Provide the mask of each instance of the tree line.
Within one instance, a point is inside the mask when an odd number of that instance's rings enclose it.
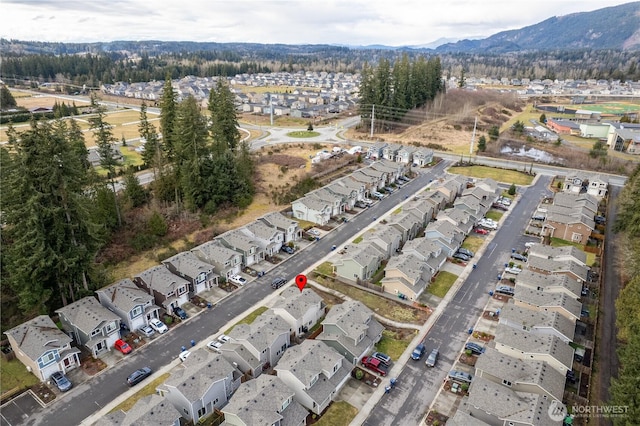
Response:
[[[147,120],[145,104],[141,107],[139,133],[146,142],[143,157],[156,176],[148,189],[142,187],[131,170],[125,175],[123,192],[116,193],[116,170],[120,165],[115,154],[118,147],[106,114],[106,108],[92,97],[93,115],[88,117],[106,177],[90,166],[83,133],[76,120],[31,121],[29,130],[17,131],[11,125],[7,131],[9,143],[0,148],[1,181],[3,192],[0,202],[3,230],[1,234],[2,321],[3,327],[17,324],[16,320],[42,313],[51,313],[58,308],[87,295],[109,282],[101,267],[95,264],[96,255],[118,230],[130,225],[124,213],[146,204],[153,211],[146,230],[138,241],[146,249],[150,238],[166,233],[167,227],[162,211],[171,210],[210,214],[228,206],[247,207],[252,200],[254,164],[247,145],[241,141],[232,94],[221,79],[210,95],[207,116],[191,96],[178,104],[168,79],[161,102],[161,128],[157,129]]]
[[[409,111],[422,107],[428,102],[434,99],[437,94],[444,91],[440,58],[436,57],[427,60],[421,56],[411,62],[408,55],[404,55],[401,59],[392,65],[389,60],[382,58],[376,67],[371,67],[366,63],[361,72],[360,97],[359,112],[361,116],[363,126],[370,128],[373,120],[374,129],[387,129],[401,121]]]
[[[623,248],[620,255],[625,256],[622,274],[625,280],[623,287],[616,302],[616,323],[619,343],[617,351],[620,367],[617,378],[612,378],[611,389],[611,404],[617,406],[627,406],[625,416],[613,418],[613,424],[621,426],[635,424],[640,417],[640,394],[638,387],[640,372],[640,309],[640,166],[638,166],[629,178],[618,199],[619,207],[618,216],[614,228],[617,233],[616,238],[620,238],[623,242]]]

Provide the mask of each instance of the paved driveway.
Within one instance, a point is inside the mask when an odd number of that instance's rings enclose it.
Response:
[[[28,391],[8,402],[0,407],[0,425],[5,426],[11,426],[20,424],[28,419],[30,415],[43,406],[41,404],[36,398],[31,391]]]

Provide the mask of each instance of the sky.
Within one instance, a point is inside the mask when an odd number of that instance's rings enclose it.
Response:
[[[413,46],[426,45],[440,39],[451,41],[467,38],[483,38],[505,30],[516,29],[535,24],[551,17],[595,10],[630,2],[610,0],[445,0],[440,2],[434,0],[191,0],[0,0],[0,37],[28,41],[73,42],[89,42],[123,40],[139,40],[273,43],[292,44],[319,44]]]

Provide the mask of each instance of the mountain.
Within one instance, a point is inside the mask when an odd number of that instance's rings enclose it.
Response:
[[[640,50],[640,1],[617,6],[609,7],[589,12],[585,12],[553,17],[534,25],[515,30],[501,32],[484,39],[476,40],[462,40],[455,43],[448,43],[434,49],[438,53],[501,53],[536,50],[562,49],[566,50],[581,49],[603,49]]]

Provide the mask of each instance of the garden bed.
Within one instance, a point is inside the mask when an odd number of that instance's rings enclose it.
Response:
[[[351,376],[356,380],[358,380],[374,388],[376,388],[380,385],[382,381],[379,377],[374,374],[367,371],[359,367],[355,367],[351,372]],[[358,379],[358,377],[359,376],[362,378]]]
[[[471,366],[475,366],[475,365],[477,361],[477,357],[463,353],[460,357],[459,360],[463,364]]]
[[[443,426],[447,423],[448,417],[434,410],[433,410],[428,413],[428,414],[425,420],[425,423],[430,426]]]

